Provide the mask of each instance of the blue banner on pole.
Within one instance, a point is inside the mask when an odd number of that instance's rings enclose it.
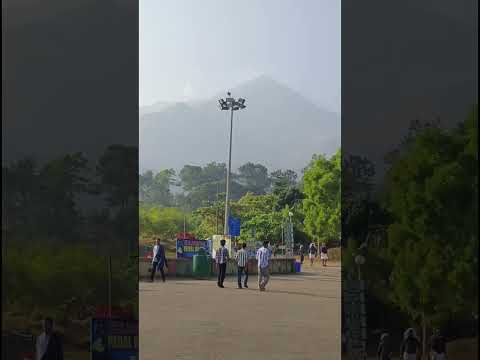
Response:
[[[229,235],[232,236],[240,236],[240,229],[241,225],[240,218],[231,217],[231,215],[228,220]]]

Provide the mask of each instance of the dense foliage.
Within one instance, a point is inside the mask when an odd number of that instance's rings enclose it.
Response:
[[[339,153],[325,162],[335,164],[322,170],[325,177],[335,179],[336,187],[326,181],[322,183],[315,175],[324,156],[314,156],[302,179],[298,181],[298,174],[292,170],[276,170],[269,173],[265,166],[249,162],[239,167],[238,171],[232,174],[232,190],[230,206],[232,216],[241,218],[241,234],[238,240],[268,240],[280,244],[282,240],[282,233],[286,228],[288,221],[293,220],[295,243],[305,243],[314,239],[339,239],[340,164]],[[142,196],[140,210],[140,233],[142,238],[149,238],[159,236],[169,241],[175,233],[183,231],[184,219],[187,225],[187,231],[192,232],[199,238],[207,238],[214,234],[223,233],[224,221],[224,196],[226,169],[225,164],[210,163],[203,167],[188,165],[184,166],[176,177],[174,170],[162,170],[155,174],[149,170],[140,176],[140,192]],[[316,209],[310,205],[321,197],[328,197],[331,201],[325,208],[334,207],[330,218],[307,232],[304,225],[307,216],[307,223],[318,222]],[[173,190],[177,186],[175,194]]]
[[[138,306],[137,280],[138,276],[138,250],[137,203],[133,201],[138,182],[136,174],[137,152],[134,148],[116,145],[112,145],[94,162],[89,160],[81,153],[69,154],[41,163],[28,158],[5,164],[2,168],[3,207],[2,216],[2,314],[4,328],[31,329],[38,327],[43,316],[50,315],[56,319],[59,329],[64,331],[70,344],[88,341],[89,318],[94,315],[96,305],[107,305],[108,257],[112,256],[112,305],[117,306]]]
[[[342,234],[345,238],[342,260],[342,276],[347,279],[356,278],[358,268],[354,261],[356,254],[366,255],[366,262],[361,268],[362,278],[367,280],[369,302],[369,327],[397,331],[406,326],[421,326],[424,346],[433,327],[472,335],[472,325],[478,317],[478,115],[476,106],[468,118],[453,129],[443,129],[438,121],[425,123],[414,121],[402,143],[386,157],[387,171],[384,183],[374,189],[372,178],[375,173],[373,165],[365,158],[354,156],[344,159],[342,178]]]
[[[394,222],[388,227],[388,246],[386,250],[386,257],[392,264],[391,284],[392,292],[391,300],[416,320],[422,320],[425,326],[438,326],[446,323],[451,316],[478,314],[478,120],[476,109],[467,121],[463,122],[458,128],[448,131],[436,126],[428,126],[419,130],[403,144],[389,170],[386,191],[386,203],[388,211],[394,216]]]
[[[305,198],[303,201],[303,210],[305,214],[305,226],[307,233],[315,239],[324,241],[333,240],[339,240],[341,232],[341,224],[340,220],[341,212],[341,154],[338,150],[335,155],[328,159],[323,156],[315,156],[304,175],[303,184]]]

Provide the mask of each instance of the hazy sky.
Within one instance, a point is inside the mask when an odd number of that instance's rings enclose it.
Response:
[[[158,101],[179,101],[206,98],[262,74],[267,75],[298,91],[321,107],[340,113],[341,95],[341,0],[252,0],[232,1],[210,0],[140,0],[140,106],[149,105]]]

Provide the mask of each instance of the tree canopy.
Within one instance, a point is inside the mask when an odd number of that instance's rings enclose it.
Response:
[[[392,300],[414,319],[423,318],[426,325],[440,324],[453,313],[478,313],[478,277],[471,274],[478,274],[478,131],[478,117],[476,107],[469,119],[453,130],[444,130],[437,126],[428,126],[417,131],[400,148],[388,172],[386,190],[386,203],[388,211],[393,215],[394,219],[388,230],[388,245],[386,255],[392,265]]]
[[[340,221],[341,211],[340,197],[341,191],[341,153],[340,150],[328,160],[324,155],[314,156],[311,163],[304,174],[303,183],[304,194],[303,209],[305,216],[305,227],[308,234],[317,240],[339,240],[341,235],[341,225]]]

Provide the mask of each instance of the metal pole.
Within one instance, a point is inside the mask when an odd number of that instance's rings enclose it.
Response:
[[[286,248],[284,238],[284,223],[282,219],[282,245],[284,253],[283,255],[284,261],[285,272],[287,272],[287,260]]]
[[[214,234],[219,234],[219,230],[218,211],[219,213],[218,204],[218,200],[219,186],[217,181],[216,201],[215,202],[216,220],[216,233]]]
[[[284,255],[286,255],[286,249],[284,239],[284,224],[282,220],[282,232],[281,236],[282,234],[281,240],[282,238],[282,246],[284,251]]]
[[[112,317],[112,267],[111,256],[109,256],[108,259],[108,318],[111,319]]]
[[[184,210],[184,215],[183,230],[183,234],[184,232],[183,236],[185,239],[186,234],[185,236],[186,232],[186,217],[185,208]]]
[[[292,256],[293,254],[293,247],[295,243],[295,239],[293,235],[293,223],[291,215],[290,218],[290,224],[291,224],[290,226],[292,234],[291,236],[292,238],[290,239],[291,243],[290,244],[292,247]]]
[[[228,168],[226,182],[226,193],[225,208],[224,235],[228,235],[229,233],[228,225],[229,205],[229,197],[230,185],[231,163],[232,142],[233,116],[233,105],[231,105],[231,113],[230,126],[229,147],[229,155]]]

